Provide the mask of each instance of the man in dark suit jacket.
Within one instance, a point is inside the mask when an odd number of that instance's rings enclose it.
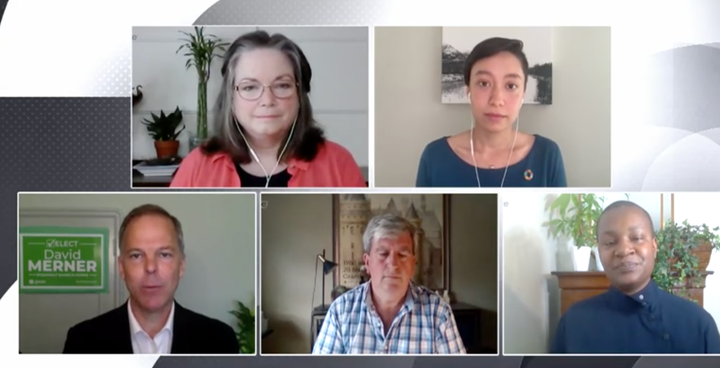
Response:
[[[174,300],[174,295],[185,269],[185,256],[182,227],[179,221],[158,205],[147,204],[134,209],[124,219],[118,234],[119,246],[118,267],[119,275],[124,281],[129,294],[128,301],[122,306],[92,319],[80,323],[69,329],[63,353],[70,354],[240,354],[239,344],[233,329],[219,320],[209,318],[184,308]]]
[[[231,327],[221,321],[204,316],[187,309],[175,302],[170,354],[239,354],[239,345],[235,333]],[[122,306],[104,314],[76,325],[68,331],[63,353],[68,354],[134,354],[131,336],[132,332],[127,302]]]

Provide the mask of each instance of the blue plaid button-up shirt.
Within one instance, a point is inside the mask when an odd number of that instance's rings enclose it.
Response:
[[[466,354],[465,348],[459,334],[450,306],[441,297],[424,287],[411,283],[405,302],[385,335],[383,324],[373,305],[370,290],[369,281],[339,296],[330,306],[313,348],[313,354]]]

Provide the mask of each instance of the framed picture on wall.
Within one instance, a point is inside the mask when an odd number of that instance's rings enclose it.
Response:
[[[466,60],[473,48],[483,40],[499,37],[519,40],[523,42],[523,51],[527,57],[529,66],[526,91],[524,104],[552,105],[553,54],[552,49],[553,27],[442,27],[442,37],[441,100],[443,104],[469,104],[464,79],[464,68]]]
[[[449,261],[450,227],[450,195],[442,194],[333,194],[333,259],[338,265],[334,272],[334,286],[344,286],[350,289],[360,284],[363,264],[363,235],[368,223],[372,217],[387,213],[392,213],[402,216],[415,225],[416,270],[412,281],[434,290],[450,290],[450,265]]]
[[[667,221],[675,222],[674,209],[674,203],[675,205],[674,197],[674,193],[659,193],[660,199],[660,229],[663,229]]]

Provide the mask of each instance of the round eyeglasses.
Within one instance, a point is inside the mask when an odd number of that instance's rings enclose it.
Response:
[[[289,81],[280,81],[269,85],[264,85],[258,82],[248,82],[242,83],[235,87],[236,90],[241,98],[251,101],[259,99],[263,94],[266,88],[270,88],[270,90],[274,96],[280,99],[290,98],[295,92],[297,84]]]

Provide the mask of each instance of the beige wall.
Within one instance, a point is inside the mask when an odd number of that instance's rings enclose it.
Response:
[[[446,105],[440,103],[441,54],[442,27],[375,27],[375,183],[376,187],[414,187],[420,155],[427,144],[443,136],[453,135],[470,128],[470,107],[464,104]],[[610,75],[611,66],[610,49],[611,34],[609,27],[555,27],[553,34],[553,106],[524,105],[520,114],[520,131],[542,135],[555,141],[562,149],[569,187],[610,187],[611,152]]]
[[[314,257],[324,249],[330,258],[333,252],[332,221],[332,194],[264,194],[262,200],[267,202],[267,208],[262,210],[261,230],[261,309],[273,333],[262,341],[262,353],[306,354],[310,352],[310,319],[314,269]],[[451,202],[451,242],[450,246],[451,272],[451,288],[457,300],[485,309],[497,312],[497,261],[497,203],[495,195],[463,195],[452,195]],[[331,273],[326,280],[326,303],[330,303],[330,292],[333,278]],[[318,276],[318,284],[314,305],[320,305],[321,280]],[[496,325],[485,333],[485,338],[496,339]]]

